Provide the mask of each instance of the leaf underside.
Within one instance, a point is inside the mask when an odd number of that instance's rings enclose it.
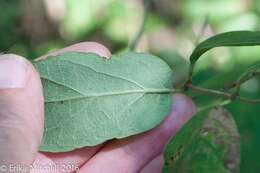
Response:
[[[188,122],[169,143],[164,153],[165,159],[165,164],[163,169],[163,173],[210,173],[238,173],[240,165],[240,145],[239,134],[235,123],[232,117],[224,108],[220,107],[205,110],[199,113]]]
[[[36,62],[35,65],[39,72],[41,77],[44,89],[45,105],[45,128],[43,140],[40,150],[51,152],[62,152],[69,151],[87,146],[94,146],[114,138],[122,138],[149,130],[159,124],[169,112],[171,105],[172,78],[173,76],[172,71],[168,65],[157,57],[148,54],[132,53],[128,53],[114,56],[109,60],[99,57],[97,54],[69,52],[53,57],[49,57],[47,60]]]

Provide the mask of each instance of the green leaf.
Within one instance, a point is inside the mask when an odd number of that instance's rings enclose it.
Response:
[[[241,75],[235,84],[236,86],[237,84],[236,89],[236,93],[239,94],[241,85],[254,77],[258,75],[260,75],[260,62],[258,63],[254,64],[256,65],[251,66],[243,73]]]
[[[246,72],[245,72],[239,77],[238,81],[243,82],[241,81],[246,81],[250,79],[251,79],[251,77],[256,75],[256,74],[260,73],[260,62],[257,63],[249,67]]]
[[[240,154],[240,147],[239,136],[235,122],[230,114],[224,108],[220,107],[216,107],[216,108],[204,110],[205,111],[200,112],[187,123],[168,144],[164,154],[165,158],[165,164],[163,170],[164,173],[210,173],[235,173],[239,172]]]
[[[250,31],[231,31],[233,32],[228,32],[219,34],[208,39],[204,41],[197,46],[192,53],[190,57],[190,60],[192,68],[193,68],[195,64],[200,57],[202,55],[209,50],[216,47],[231,46],[253,46],[260,45],[260,32],[254,31],[256,32]]]
[[[188,60],[184,58],[175,51],[173,50],[162,50],[164,51],[160,51],[157,55],[158,56],[166,62],[172,69],[174,73],[174,81],[173,81],[175,86],[183,86],[184,83],[188,80],[189,72],[189,67],[190,65]]]
[[[171,106],[171,92],[174,91],[172,83],[173,73],[169,66],[157,57],[148,54],[128,53],[119,55],[115,55],[109,60],[102,58],[95,54],[70,52],[54,57],[50,57],[44,61],[37,62],[34,66],[39,70],[44,89],[45,101],[45,129],[43,142],[40,151],[63,152],[87,146],[94,146],[114,138],[122,138],[149,130],[159,124],[167,115]]]

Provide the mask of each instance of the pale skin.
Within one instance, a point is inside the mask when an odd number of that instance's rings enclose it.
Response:
[[[113,140],[94,147],[88,147],[65,153],[43,153],[38,151],[42,139],[44,123],[44,100],[41,82],[38,73],[30,63],[24,58],[17,55],[9,54],[0,55],[0,172],[9,172],[1,170],[1,165],[20,164],[30,165],[34,163],[40,165],[52,164],[56,163],[61,165],[73,163],[73,166],[80,168],[79,172],[86,173],[159,173],[163,164],[163,160],[162,153],[165,146],[170,139],[196,111],[195,105],[190,98],[182,94],[175,94],[172,109],[167,118],[158,126],[148,132],[119,140]],[[105,58],[111,58],[111,53],[107,48],[100,44],[93,42],[82,42],[62,49],[50,54],[54,55],[69,51],[88,52],[96,53]],[[42,172],[47,173],[52,172],[47,170],[37,171],[30,170],[33,172]],[[44,56],[39,59],[45,59],[48,56]],[[55,170],[54,172],[62,172],[62,170]]]

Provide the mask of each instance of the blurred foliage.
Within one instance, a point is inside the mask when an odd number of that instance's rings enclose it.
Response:
[[[29,0],[18,1],[14,0],[0,0],[0,7],[1,12],[0,19],[0,36],[1,40],[0,45],[0,51],[4,53],[14,53],[33,59],[46,53],[81,41],[96,41],[101,43],[108,47],[113,53],[117,53],[126,49],[129,43],[137,32],[142,20],[143,11],[141,0],[77,0],[43,0],[41,1]],[[256,0],[154,0],[150,11],[144,34],[138,46],[138,51],[143,51],[155,53],[165,59],[173,57],[185,58],[176,61],[176,71],[185,71],[187,59],[198,40],[202,40],[218,33],[233,30],[260,30],[260,1]],[[229,81],[235,81],[240,74],[239,73],[244,69],[260,60],[260,47],[247,47],[245,48],[220,48],[214,49],[205,54],[199,61],[195,69],[195,73],[194,82],[198,85],[210,88],[214,86],[223,87]],[[242,157],[241,162],[241,172],[260,173],[260,126],[259,105],[251,105],[235,102],[226,107],[232,112],[238,125],[241,136]],[[259,78],[254,78],[243,85],[242,92],[243,96],[255,98],[260,95],[260,85]],[[206,95],[200,104],[204,105],[208,103]]]
[[[207,109],[199,113],[191,119],[188,123],[183,126],[181,130],[169,143],[164,153],[165,159],[165,164],[163,169],[163,173],[210,173],[208,172],[217,173],[238,173],[240,168],[239,166],[240,160],[240,149],[239,136],[235,122],[231,114],[227,111],[221,107],[216,107],[212,109]]]

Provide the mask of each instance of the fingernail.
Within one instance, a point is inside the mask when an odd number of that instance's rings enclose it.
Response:
[[[25,87],[27,79],[28,67],[28,62],[21,57],[16,55],[10,54],[5,54],[0,56],[0,89],[22,88]]]

